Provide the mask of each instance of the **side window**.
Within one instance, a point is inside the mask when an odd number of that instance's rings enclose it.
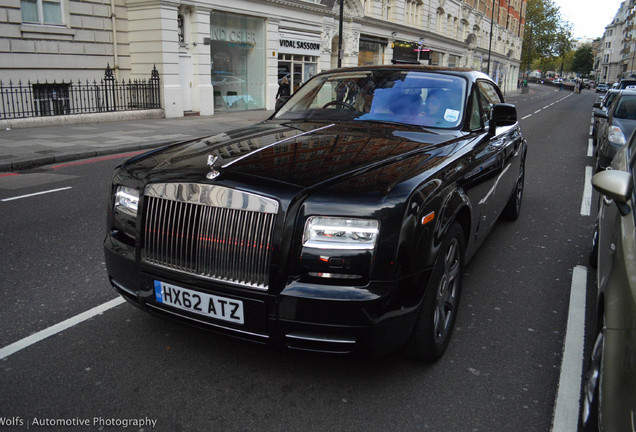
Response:
[[[481,114],[479,96],[478,98],[478,93],[476,90],[472,92],[471,99],[471,106],[470,123],[469,128],[472,130],[477,130],[482,128]]]
[[[488,126],[491,115],[492,107],[493,103],[494,104],[503,102],[498,92],[494,86],[490,82],[484,81],[478,81],[477,85],[480,93],[480,101],[482,109],[482,117],[484,125]]]

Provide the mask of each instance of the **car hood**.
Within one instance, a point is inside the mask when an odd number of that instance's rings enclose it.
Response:
[[[414,156],[427,159],[447,152],[446,145],[455,143],[465,135],[458,131],[446,131],[442,134],[435,131],[401,125],[350,122],[337,124],[322,122],[292,122],[266,121],[256,125],[189,142],[177,144],[141,155],[126,162],[123,167],[128,175],[144,183],[182,181],[208,182],[206,175],[215,171],[214,182],[224,182],[251,177],[253,182],[266,180],[280,182],[307,189],[340,178],[361,174],[382,166],[398,163]],[[399,170],[392,175],[401,175]]]

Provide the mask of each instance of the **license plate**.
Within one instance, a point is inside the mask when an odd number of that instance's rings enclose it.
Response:
[[[172,306],[186,311],[222,320],[239,324],[244,324],[243,302],[242,301],[195,291],[159,281],[154,281],[155,300],[159,303]]]

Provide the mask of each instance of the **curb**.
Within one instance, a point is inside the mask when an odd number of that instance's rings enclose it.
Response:
[[[30,157],[27,159],[9,162],[0,162],[0,172],[4,172],[19,171],[28,169],[37,168],[41,166],[67,162],[78,160],[91,158],[138,150],[147,150],[175,143],[175,140],[166,140],[166,141],[147,144],[132,144],[93,150],[82,151],[70,153],[63,153],[52,156]]]

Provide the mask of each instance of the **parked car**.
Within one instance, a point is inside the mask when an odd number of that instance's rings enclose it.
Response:
[[[630,90],[620,90],[607,112],[600,109],[595,109],[594,113],[594,117],[605,121],[599,123],[599,128],[597,134],[596,167],[597,171],[604,169],[608,166],[619,148],[623,146],[626,142],[626,137],[630,137],[636,126],[636,91]]]
[[[598,173],[592,179],[593,186],[600,194],[596,240],[597,290],[595,342],[589,358],[584,388],[584,396],[580,430],[612,432],[633,431],[636,411],[636,265],[636,249],[635,224],[636,210],[634,188],[636,161],[636,134],[632,134],[628,144],[619,149],[611,165],[612,169]]]
[[[608,90],[608,85],[605,83],[599,83],[596,87],[596,93],[605,92]]]
[[[442,356],[450,341],[458,311],[464,268],[499,218],[514,220],[519,216],[522,202],[527,144],[522,136],[515,107],[506,103],[497,85],[484,73],[450,69],[398,65],[341,69],[315,75],[270,118],[262,123],[198,140],[176,144],[135,157],[114,169],[104,249],[109,280],[119,295],[146,311],[255,342],[278,344],[292,349],[338,353],[377,353],[391,351],[406,344],[414,357],[431,362]]]
[[[610,106],[615,99],[618,94],[618,90],[608,90],[603,98],[593,104],[594,109],[598,109],[602,110],[607,113]],[[593,145],[597,145],[597,131],[603,128],[606,122],[606,118],[594,116],[593,119],[593,128],[592,133]]]
[[[630,86],[635,86],[636,84],[636,79],[623,79],[619,81],[618,86],[619,89],[626,89]]]

